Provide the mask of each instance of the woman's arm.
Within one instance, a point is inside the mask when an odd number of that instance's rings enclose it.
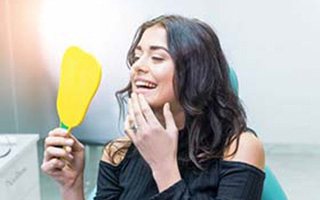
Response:
[[[83,176],[79,177],[79,179],[81,181],[71,188],[65,188],[61,187],[60,190],[61,196],[62,194],[62,199],[67,200],[84,200],[83,180]]]
[[[45,140],[44,147],[44,157],[43,162],[41,166],[42,171],[48,175],[58,183],[62,197],[62,199],[73,200],[84,200],[83,189],[83,182],[84,160],[84,147],[75,137],[68,133],[63,129],[57,128],[49,132],[49,133]]]
[[[216,197],[212,195],[211,191],[193,191],[192,194],[184,180],[179,181],[167,189],[152,197],[151,200],[207,200],[214,200],[231,199],[235,200],[239,199],[254,200],[260,199],[262,191],[264,178],[264,173],[261,171],[264,167],[264,152],[262,144],[256,137],[249,133],[243,133],[240,137],[240,141],[238,150],[235,155],[222,162],[223,168],[221,173]],[[236,146],[232,144],[230,150]]]
[[[166,103],[163,108],[164,124],[161,124],[159,120],[155,115],[143,95],[132,93],[131,98],[128,103],[128,115],[125,124],[125,131],[135,145],[138,150],[151,169],[159,191],[163,191],[177,182],[182,179],[178,168],[177,157],[178,136],[178,132],[172,112],[171,113],[169,103]],[[137,126],[137,128],[132,128],[133,126]]]

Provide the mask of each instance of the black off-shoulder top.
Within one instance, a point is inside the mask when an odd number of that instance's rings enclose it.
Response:
[[[210,160],[207,166],[206,170],[202,171],[182,159],[178,161],[179,168],[182,179],[167,189],[159,193],[155,180],[153,178],[151,169],[136,149],[133,143],[129,148],[124,159],[117,167],[100,160],[97,184],[97,191],[95,200],[256,200],[261,199],[263,184],[265,176],[264,172],[254,166],[241,162],[227,161],[219,159]],[[180,131],[179,136],[178,158],[183,156],[187,151],[186,139]]]

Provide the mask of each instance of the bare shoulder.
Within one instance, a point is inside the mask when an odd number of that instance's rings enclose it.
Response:
[[[236,153],[232,156],[226,156],[227,155],[229,155],[235,150],[237,142],[236,140],[234,141],[233,142],[229,148],[225,153],[225,157],[224,159],[226,160],[243,162],[254,166],[262,170],[264,169],[265,163],[265,154],[262,142],[253,134],[249,132],[243,132],[240,136],[238,149]]]
[[[126,136],[124,136],[116,139],[110,142],[105,146],[101,160],[115,166],[119,165],[124,158],[127,152],[127,151],[131,144],[131,140]]]

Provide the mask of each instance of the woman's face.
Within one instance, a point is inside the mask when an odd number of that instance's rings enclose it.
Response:
[[[170,102],[172,110],[173,108],[178,105],[174,92],[174,88],[173,83],[175,67],[174,62],[168,51],[167,36],[166,30],[160,25],[155,25],[145,30],[135,50],[135,60],[132,65],[130,79],[131,77],[132,90],[133,92],[143,94],[145,98],[149,104],[153,109],[158,109],[163,107],[166,102]]]

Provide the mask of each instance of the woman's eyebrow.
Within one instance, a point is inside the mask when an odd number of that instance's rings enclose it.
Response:
[[[159,49],[166,51],[168,54],[169,52],[170,51],[166,48],[162,46],[150,46],[150,50],[161,50]]]
[[[159,50],[163,50],[167,52],[169,54],[170,54],[168,49],[167,48],[162,46],[153,45],[148,48],[152,51]],[[137,46],[135,49],[135,52],[137,50],[138,51],[142,51],[142,47],[141,46]]]

